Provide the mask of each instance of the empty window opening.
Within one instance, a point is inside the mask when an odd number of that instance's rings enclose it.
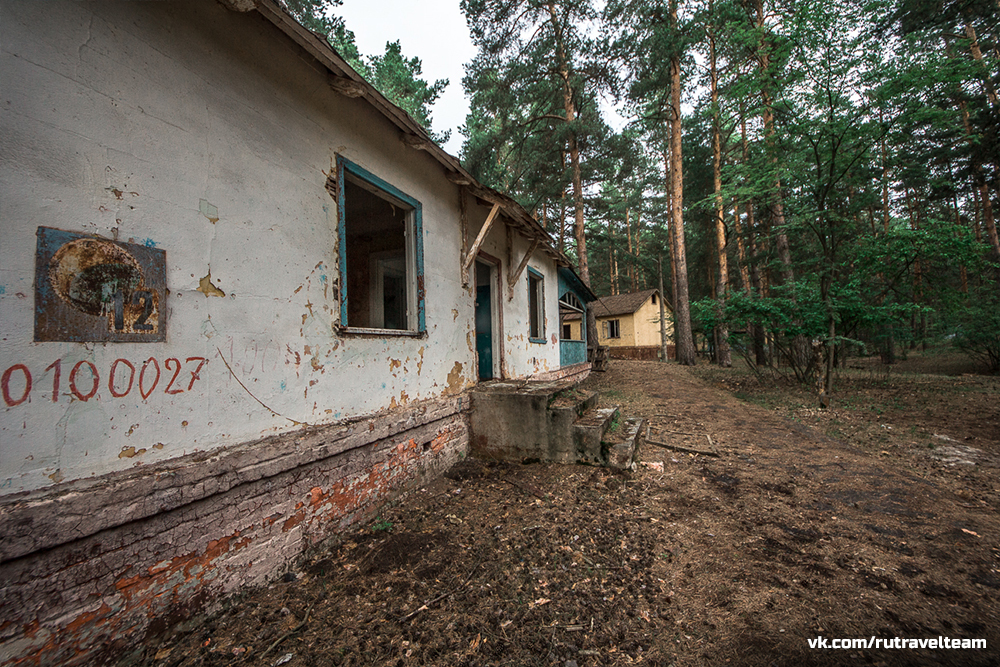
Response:
[[[584,306],[576,296],[570,292],[566,292],[559,300],[559,309],[561,328],[561,340],[582,340],[584,312]]]
[[[605,327],[606,338],[620,338],[620,320],[616,319],[611,320],[604,321]]]
[[[529,338],[538,341],[543,340],[545,335],[544,326],[544,285],[542,275],[535,271],[529,267],[528,277],[529,295]]]
[[[423,330],[422,319],[418,315],[422,308],[418,287],[421,265],[419,253],[420,204],[352,163],[340,159],[340,197],[341,277],[342,283],[341,326],[352,328],[415,332]]]

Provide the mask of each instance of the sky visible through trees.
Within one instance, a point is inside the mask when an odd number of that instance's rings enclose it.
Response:
[[[598,294],[615,294],[657,286],[661,259],[668,300],[676,312],[678,361],[693,364],[695,341],[721,365],[740,355],[755,369],[781,362],[802,382],[817,382],[821,391],[833,392],[833,369],[850,354],[880,354],[887,363],[909,348],[947,340],[1000,371],[1000,242],[996,233],[1000,183],[1000,56],[999,0],[461,0],[477,53],[461,83],[471,101],[461,159],[481,182],[511,194],[548,229]],[[430,129],[430,108],[443,86],[421,80],[420,62],[388,47],[384,55],[361,57],[346,26],[329,21],[317,27],[383,91]],[[323,0],[288,0],[300,17],[322,15]],[[606,117],[608,99],[628,121],[613,128]]]

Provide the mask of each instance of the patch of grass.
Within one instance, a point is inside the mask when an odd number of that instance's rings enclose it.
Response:
[[[394,526],[393,522],[380,518],[379,518],[372,524],[372,530],[376,532],[391,532]]]
[[[616,432],[620,425],[621,418],[620,413],[616,411],[613,416],[611,423],[608,430],[611,434],[612,433]]]
[[[758,392],[736,391],[733,394],[737,399],[769,409],[773,409],[781,406],[781,402],[774,397]]]

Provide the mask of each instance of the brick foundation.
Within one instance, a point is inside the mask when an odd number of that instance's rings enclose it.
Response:
[[[209,611],[231,592],[267,582],[305,550],[359,520],[372,516],[389,499],[438,475],[468,451],[467,399],[451,398],[344,425],[300,431],[206,455],[190,455],[160,467],[94,481],[58,485],[50,490],[4,499],[0,507],[0,664],[65,665],[104,664],[145,638],[163,632],[198,613]]]

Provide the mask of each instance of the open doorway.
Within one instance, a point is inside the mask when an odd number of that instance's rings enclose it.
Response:
[[[497,265],[477,259],[475,263],[476,291],[475,319],[476,337],[476,349],[478,361],[478,380],[490,380],[498,377],[498,366],[499,356],[496,352],[496,343],[499,337],[497,333],[498,329],[497,297],[498,291],[494,288],[498,274]]]

